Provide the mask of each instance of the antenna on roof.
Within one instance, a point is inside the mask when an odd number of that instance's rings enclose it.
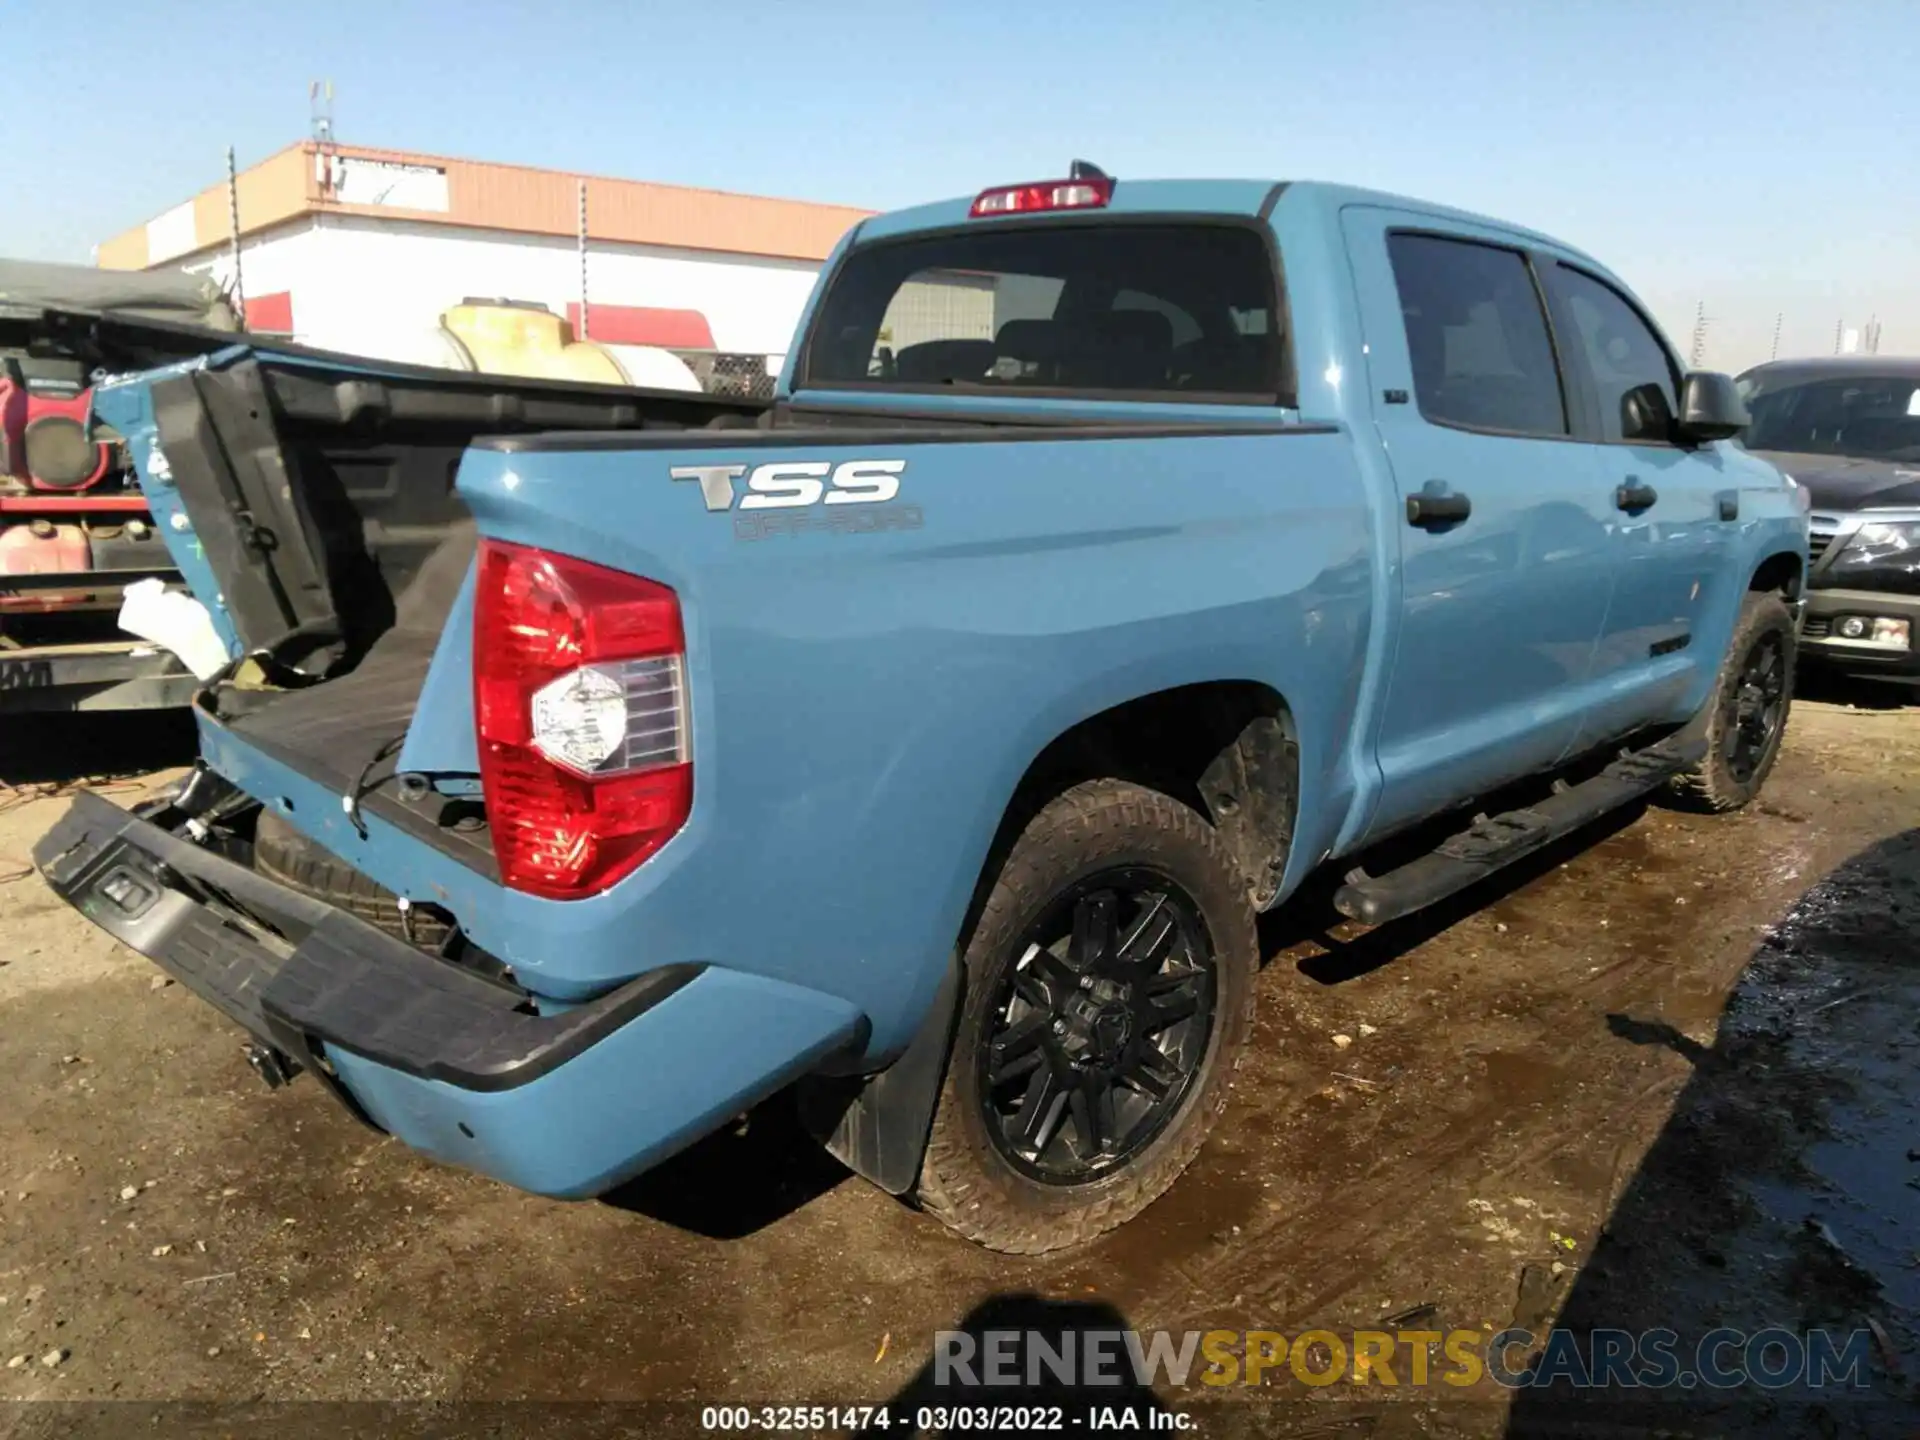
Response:
[[[329,80],[315,80],[310,83],[309,90],[311,139],[323,145],[332,144],[334,137],[333,99],[334,95],[333,83]]]
[[[310,118],[310,133],[314,148],[315,179],[322,200],[336,199],[340,177],[336,165],[337,151],[335,145],[333,107],[334,89],[331,80],[313,80],[309,86]]]
[[[1070,161],[1069,178],[1073,180],[1098,180],[1111,178],[1105,171],[1091,162],[1078,159]]]
[[[1689,368],[1697,370],[1701,368],[1704,360],[1707,334],[1710,326],[1710,318],[1707,313],[1704,300],[1698,303],[1690,353]]]
[[[232,271],[231,300],[244,328],[246,308],[242,270],[242,247],[236,160],[234,147],[228,146],[226,152],[226,180],[230,227],[230,260]]]

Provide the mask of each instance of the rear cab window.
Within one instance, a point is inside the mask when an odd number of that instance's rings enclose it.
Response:
[[[808,341],[800,383],[813,387],[1021,393],[1037,396],[1154,396],[1273,403],[1283,401],[1284,339],[1274,260],[1265,231],[1254,223],[1105,219],[1095,222],[1009,225],[875,242],[850,251],[830,282]]]

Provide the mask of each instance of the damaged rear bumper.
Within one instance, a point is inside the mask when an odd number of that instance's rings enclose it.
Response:
[[[857,1038],[864,1022],[844,1000],[710,964],[651,969],[593,1002],[544,1012],[537,998],[424,953],[325,902],[292,890],[92,793],[83,793],[34,851],[34,862],[56,893],[238,1024],[265,1053],[264,1069],[312,1070],[355,1112],[418,1150],[535,1193],[574,1198],[601,1193],[691,1142]]]

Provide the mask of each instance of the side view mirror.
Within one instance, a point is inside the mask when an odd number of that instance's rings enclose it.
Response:
[[[1676,422],[1665,389],[1658,382],[1648,382],[1626,391],[1621,398],[1622,436],[1629,441],[1670,441],[1675,435]]]
[[[1733,439],[1745,431],[1751,423],[1750,415],[1733,378],[1724,373],[1690,372],[1683,378],[1680,394],[1680,412],[1676,428],[1682,439],[1698,442]]]

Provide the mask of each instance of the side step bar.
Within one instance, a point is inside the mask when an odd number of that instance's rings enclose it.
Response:
[[[1469,829],[1446,840],[1434,850],[1382,876],[1356,878],[1336,892],[1333,904],[1342,915],[1373,926],[1410,914],[1462,890],[1647,793],[1698,763],[1708,751],[1705,739],[1683,733],[1642,750],[1626,753],[1588,781],[1561,788],[1541,803],[1477,819]]]

